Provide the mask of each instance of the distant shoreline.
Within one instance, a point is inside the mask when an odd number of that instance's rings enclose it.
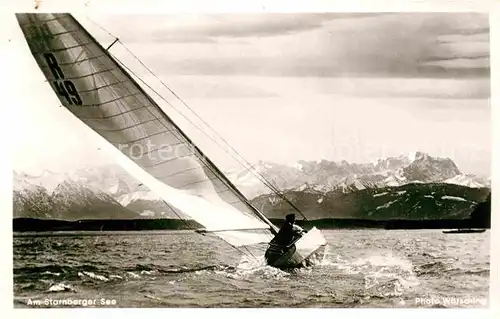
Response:
[[[169,219],[125,219],[105,220],[93,219],[72,221],[48,219],[24,218],[13,218],[13,232],[23,233],[28,232],[73,231],[130,231],[153,230],[194,230],[204,227],[193,220]],[[473,219],[451,219],[429,220],[407,220],[403,219],[377,220],[342,218],[330,218],[326,219],[318,219],[305,221],[301,220],[296,222],[307,229],[314,227],[321,229],[429,229],[483,228],[490,228],[490,225]],[[269,219],[275,224],[280,226],[284,219]]]

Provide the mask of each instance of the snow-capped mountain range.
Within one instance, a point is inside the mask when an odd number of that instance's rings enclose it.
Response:
[[[451,159],[445,158],[432,157],[428,154],[420,152],[414,152],[407,155],[380,159],[373,163],[357,164],[344,161],[336,162],[324,160],[318,161],[300,161],[291,165],[285,165],[266,162],[260,162],[254,165],[254,170],[279,189],[285,189],[308,190],[322,192],[349,192],[369,188],[377,188],[389,186],[399,186],[411,183],[433,183],[438,182],[473,187],[490,187],[490,180],[478,177],[471,174],[463,174]],[[270,192],[252,172],[245,171],[241,173],[234,172],[230,175],[236,185],[240,187],[253,197]]]
[[[14,217],[59,218],[72,220],[101,218],[105,219],[154,218],[179,218],[163,202],[160,198],[124,171],[118,166],[107,166],[98,168],[82,169],[74,172],[62,174],[46,171],[37,176],[14,172],[13,181],[13,191]]]
[[[69,173],[59,174],[47,170],[36,176],[14,171],[14,217],[56,218],[60,212],[73,211],[71,219],[98,217],[99,218],[128,218],[178,218],[179,212],[175,212],[163,202],[161,198],[117,165],[111,165],[77,170]],[[451,159],[432,157],[424,153],[416,152],[405,156],[389,157],[372,163],[362,164],[349,163],[345,161],[339,163],[331,161],[300,161],[291,165],[285,165],[266,162],[258,162],[253,167],[260,175],[280,190],[291,190],[322,194],[333,192],[349,193],[365,189],[380,188],[390,186],[399,186],[411,183],[424,183],[439,182],[476,188],[489,186],[490,181],[472,175],[462,174]],[[227,172],[228,177],[249,199],[271,192],[258,177],[247,170]]]
[[[365,220],[384,220],[397,219],[416,220],[467,219],[479,203],[483,203],[491,193],[488,188],[471,188],[458,185],[434,183],[412,183],[399,186],[366,189],[347,193],[301,191],[291,190],[285,191],[283,195],[296,206],[300,208],[301,213],[311,220],[334,218],[340,219],[351,218]],[[272,194],[266,194],[257,197],[252,201],[255,207],[266,214],[267,218],[282,219],[290,212],[290,205],[279,196]]]

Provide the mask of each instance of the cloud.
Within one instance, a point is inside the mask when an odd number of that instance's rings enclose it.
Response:
[[[225,14],[205,16],[198,21],[200,22],[167,29],[160,29],[155,31],[155,35],[159,36],[173,34],[182,35],[188,37],[208,37],[212,38],[225,37],[231,38],[248,37],[260,37],[279,36],[317,29],[322,27],[325,22],[336,19],[353,19],[374,17],[381,14],[347,13],[304,13],[300,14],[280,13],[271,13],[267,14]]]
[[[165,43],[216,43],[216,40],[213,39],[208,37],[192,36],[180,36],[168,34],[159,34],[154,36],[153,37],[152,35],[151,40]]]
[[[256,24],[254,29],[247,27],[233,30],[231,35],[283,34],[285,30],[310,30],[310,32],[269,37],[251,38],[246,46],[241,47],[239,54],[223,57],[228,44],[223,42],[216,43],[218,55],[211,55],[206,51],[187,60],[180,61],[175,68],[181,72],[207,74],[242,74],[257,75],[330,77],[351,76],[426,77],[480,77],[489,76],[489,35],[484,32],[488,26],[487,16],[458,13],[428,14],[417,13],[411,14],[394,14],[380,15],[362,19],[347,16],[342,19],[326,16],[321,18],[321,28],[316,16],[305,16],[297,20],[290,16],[286,16],[279,20]],[[205,30],[206,34],[215,35],[230,35],[229,30],[218,28]],[[274,56],[263,56],[258,50],[265,52],[274,52]],[[475,58],[477,62],[463,62]],[[187,35],[194,35],[188,30]]]
[[[343,99],[354,99],[363,100],[367,103],[371,100],[376,101],[381,99],[402,101],[408,98],[421,101],[421,105],[427,105],[429,100],[453,100],[458,102],[483,100],[486,107],[490,94],[489,80],[481,78],[465,79],[435,78],[335,78],[328,77],[316,78],[249,76],[182,76],[163,76],[164,81],[180,95],[188,99],[195,98],[225,98],[261,99],[276,98],[309,99],[322,98],[337,102]]]
[[[197,15],[193,14],[179,15],[121,15],[97,16],[91,20],[96,21],[107,29],[120,34],[122,39],[131,42],[140,42],[153,40],[163,42],[215,42],[220,38],[268,37],[286,35],[317,29],[322,27],[325,22],[335,19],[347,19],[370,18],[384,14],[382,13],[277,13],[257,14],[253,13],[241,14],[213,14]]]
[[[99,19],[106,27],[122,34],[122,39],[131,42],[155,41],[164,42],[216,42],[218,38],[230,38],[263,37],[288,34],[320,28],[324,22],[332,18],[330,14],[219,14],[215,15],[146,15],[140,16],[118,15]]]
[[[155,34],[181,33],[187,36],[224,37],[256,37],[282,35],[314,29],[321,27],[323,22],[328,19],[328,15],[314,14],[299,15],[287,14],[273,14],[267,15],[245,14],[237,14],[233,15],[229,15],[211,16],[205,17],[205,23],[196,24],[184,26],[167,30],[157,30]]]
[[[189,76],[178,76],[165,79],[178,95],[191,99],[222,99],[263,98],[278,97],[279,95],[271,89],[250,81],[235,81],[230,78],[226,77]],[[147,82],[154,83],[152,78],[150,82],[146,79]],[[160,86],[158,91],[162,92],[162,88]]]
[[[126,18],[114,15],[105,21],[126,44],[136,47],[147,64],[165,74],[216,75],[234,76],[239,75],[317,77],[381,77],[404,78],[487,78],[490,74],[489,26],[488,15],[475,13],[397,13],[375,14],[316,13],[312,14],[235,14],[164,16],[137,16]]]
[[[408,78],[354,78],[350,79],[332,79],[324,83],[320,91],[326,94],[341,94],[355,97],[376,98],[393,98],[397,99],[406,97],[426,99],[465,99],[469,100],[482,99],[488,99],[490,96],[489,81],[484,79],[440,79],[416,78],[412,79]]]
[[[466,58],[461,58],[443,59],[425,63],[425,65],[436,66],[443,68],[454,69],[470,69],[474,70],[489,69],[490,63],[489,57],[468,57]]]
[[[460,71],[464,71],[462,76],[472,76],[476,74],[474,69],[457,71],[451,64],[438,69],[428,64],[428,60],[437,57],[444,59],[462,57],[471,58],[489,56],[489,47],[483,36],[481,43],[476,42],[476,37],[456,37],[463,34],[466,29],[471,35],[473,30],[484,30],[484,25],[488,22],[487,17],[475,14],[448,13],[438,14],[429,14],[417,13],[403,14],[379,17],[377,21],[349,26],[337,26],[334,21],[329,25],[334,41],[326,42],[321,51],[325,64],[329,57],[337,60],[340,67],[345,73],[372,74],[400,77],[424,77],[461,76]],[[438,42],[446,34],[448,43],[444,44]],[[477,76],[483,76],[484,72],[477,70]],[[342,31],[350,36],[343,36]]]

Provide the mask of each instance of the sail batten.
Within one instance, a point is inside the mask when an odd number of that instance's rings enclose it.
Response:
[[[130,159],[148,175],[146,185],[165,200],[168,204],[182,213],[191,217],[208,229],[234,229],[257,228],[267,230],[264,234],[246,234],[242,231],[232,231],[219,236],[234,245],[241,245],[267,241],[271,235],[270,229],[274,227],[239,191],[211,161],[165,113],[121,66],[121,62],[117,61],[69,14],[27,14],[16,14],[33,56],[64,107]]]

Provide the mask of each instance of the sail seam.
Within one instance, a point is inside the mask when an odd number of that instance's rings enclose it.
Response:
[[[96,71],[96,72],[84,75],[75,77],[70,77],[66,79],[70,80],[76,80],[86,78],[86,77],[98,75],[104,73],[113,71],[113,69],[108,69],[104,70]]]
[[[205,156],[183,133],[173,122],[172,126],[180,132],[174,136],[180,141],[185,143],[189,146],[194,147],[195,152],[193,157],[197,158],[199,162],[206,164],[214,165],[209,159],[205,158]],[[133,84],[138,86],[139,90],[143,93],[150,103],[155,107],[155,111],[157,111],[161,117],[168,119],[170,124],[170,119],[161,109],[134,80],[135,79],[131,78]],[[230,185],[227,180],[224,179],[220,171],[218,171],[216,167],[212,167],[208,166],[207,174],[209,170],[213,173],[213,177],[209,180],[220,179],[223,184]],[[234,191],[237,198],[239,197],[241,202],[245,204],[245,199],[243,195],[242,196],[236,188]],[[173,161],[169,160],[152,166],[150,165],[141,165],[145,170],[149,167],[157,167],[168,162]],[[153,116],[158,117],[157,113],[146,107],[146,111],[152,114]],[[247,204],[251,211],[257,211],[252,206]],[[125,72],[122,68],[122,63],[117,65],[119,70],[120,69]],[[86,32],[86,36],[93,40],[92,36],[87,33]],[[96,43],[97,47],[102,49],[100,45]],[[181,159],[179,158],[174,158],[173,160]],[[159,122],[165,126],[165,123]],[[260,216],[251,216],[255,218]],[[79,23],[76,20],[75,23]],[[110,53],[106,53],[111,56]],[[112,62],[114,60],[111,58]],[[125,65],[124,67],[128,69]],[[119,100],[122,102],[124,100]],[[187,156],[192,156],[191,154]]]
[[[224,184],[225,184],[228,189],[230,188],[230,185],[222,178],[220,173],[215,170],[211,167],[207,165],[207,160],[205,159],[203,155],[199,155],[195,152],[194,156],[195,155],[201,163],[207,167],[209,171],[211,171],[215,178],[211,178],[210,180],[218,179]],[[182,136],[177,136],[177,134],[174,134],[175,138],[179,139],[180,142],[183,141],[189,145],[191,145],[195,147],[196,150],[196,147],[191,142],[184,137]],[[252,205],[248,205],[250,204],[243,198],[239,198],[239,201],[244,203],[246,202],[248,206],[252,209],[252,208],[255,210]],[[156,164],[155,166],[158,166],[172,161],[173,160],[169,160],[161,163]],[[156,115],[151,112],[151,110],[147,109],[145,109],[153,115],[151,116],[157,117]],[[154,91],[149,85],[148,87]],[[150,103],[154,105],[154,103],[150,101]],[[160,124],[164,124],[160,121]],[[144,167],[147,168],[151,166],[149,166]],[[124,67],[128,69],[126,66]],[[168,101],[166,102],[170,104]],[[188,156],[192,156],[191,154]],[[240,196],[236,196],[237,198]],[[156,94],[158,94],[157,91]]]
[[[187,155],[179,156],[175,158],[166,160],[155,164],[156,165],[148,165],[150,166],[145,165],[142,167],[149,168],[153,168],[176,160],[180,160],[180,159],[188,157],[193,156],[193,154],[189,154]],[[177,144],[173,144],[176,145],[180,145],[183,143],[179,143]]]
[[[226,186],[225,184],[226,188],[225,190],[217,191],[218,195],[219,194],[225,193],[232,190]],[[240,203],[244,203],[240,200],[239,200],[235,203],[239,202]]]
[[[237,151],[205,121],[191,108],[187,104],[184,100],[180,98],[177,94],[160,79],[136,56],[120,41],[121,44],[147,71],[160,81],[161,84],[166,88],[187,108],[210,129],[237,155],[251,168],[251,173],[257,177],[261,182],[273,191],[280,197],[284,200],[306,220],[307,220],[306,216],[280,191],[270,182],[266,179],[263,175],[256,172],[254,166],[250,163]],[[215,143],[221,147],[225,152],[229,154],[229,152],[222,147],[219,143],[205,133],[205,135],[211,139]],[[154,90],[152,91],[161,98],[166,101],[166,99]],[[185,118],[187,119],[187,117],[174,107],[167,101],[167,102]],[[203,131],[197,125],[192,122],[193,121],[187,120],[196,127],[201,131]],[[232,157],[240,164],[244,166],[242,162],[234,156]]]
[[[35,24],[44,24],[49,22],[58,21],[62,18],[55,18],[46,20],[35,19]],[[29,22],[31,23],[20,23],[20,25],[21,27],[25,27],[31,25],[33,25],[33,21]]]
[[[160,94],[144,81],[136,76],[134,72],[115,57],[122,67],[126,69],[134,75],[144,84],[149,88],[158,96],[167,103],[175,110],[178,112],[192,124],[196,127],[201,131],[201,129],[178,110],[167,100]],[[242,202],[246,203],[247,207],[252,211],[257,214],[260,219],[267,223],[270,223],[264,215],[256,208],[236,189],[236,193]],[[138,60],[140,64],[144,66],[152,75],[156,77],[156,75],[144,65],[145,64],[141,61],[120,41],[120,44],[133,56]],[[235,189],[235,186],[228,180],[222,177],[221,179],[225,185],[229,188]],[[205,133],[205,135],[211,139],[215,143],[220,146],[220,144],[212,138]],[[294,208],[306,219],[304,215],[296,207],[292,205],[293,209]],[[239,160],[235,158],[237,162],[243,165]],[[199,160],[204,161],[203,155]],[[277,229],[272,228],[275,233]],[[279,196],[280,194],[276,190],[275,191]],[[214,169],[208,168],[212,171]],[[260,215],[264,216],[263,219]],[[163,82],[161,83],[166,86]],[[172,92],[174,95],[176,93]],[[219,176],[222,174],[218,174]],[[274,189],[270,187],[272,190]]]
[[[96,130],[99,134],[107,139],[111,142],[109,138],[115,136],[112,134],[105,134],[109,128],[123,127],[116,131],[126,129],[124,127],[133,123],[143,121],[148,118],[147,114],[149,113],[159,121],[159,124],[169,128],[168,132],[173,134],[176,139],[183,143],[173,144],[176,145],[182,144],[187,148],[180,151],[192,152],[192,146],[196,147],[193,154],[186,155],[191,157],[204,168],[207,163],[214,165],[209,158],[205,158],[205,156],[177,126],[175,122],[171,124],[171,120],[162,110],[138,84],[134,80],[134,78],[130,77],[111,56],[107,53],[109,59],[90,59],[89,57],[100,53],[102,48],[99,43],[96,43],[94,38],[76,21],[67,13],[62,20],[59,16],[55,19],[61,22],[51,30],[59,31],[63,28],[70,29],[76,24],[82,32],[70,37],[55,38],[53,43],[48,43],[47,47],[48,51],[41,47],[41,51],[53,53],[59,51],[63,52],[59,54],[55,54],[56,62],[59,58],[64,61],[68,57],[75,60],[72,64],[68,63],[68,65],[77,65],[73,70],[64,68],[63,71],[67,70],[71,70],[68,75],[79,75],[90,69],[97,71],[90,74],[73,78],[74,79],[82,78],[89,79],[81,82],[74,82],[77,87],[87,88],[94,85],[94,101],[91,101],[92,96],[87,95],[83,96],[85,102],[92,103],[90,106],[96,106],[100,109],[89,108],[73,109],[66,103],[62,104],[74,114],[86,114],[85,109],[87,109],[90,115],[94,114],[99,115],[104,115],[120,111],[120,114],[115,114],[118,118],[116,121],[104,122],[102,126],[92,122],[92,117],[88,119],[91,128],[97,125],[102,127],[102,131]],[[218,194],[227,183],[223,174],[219,171],[217,167],[206,166],[204,173],[211,178],[198,181],[202,182],[219,179],[222,182],[212,182]],[[96,89],[98,84],[106,83],[106,86],[113,86],[113,78],[122,80],[123,74],[132,81],[132,85],[125,84],[115,88],[111,88],[106,94],[98,94]],[[136,127],[139,135],[125,134],[119,139],[127,140],[143,134],[149,135],[141,139],[142,140],[151,137],[148,132],[150,127],[142,128],[139,123],[129,127],[131,128]],[[141,105],[145,103],[145,99],[137,94],[132,94],[128,96],[101,102],[101,98],[117,97],[132,92],[136,91],[136,85],[139,89],[140,93],[144,94],[147,99],[156,110],[151,110],[148,105]],[[133,114],[128,109],[136,105],[135,100],[139,101],[140,109],[144,108],[147,113],[138,112]],[[234,202],[230,199],[238,199],[239,194],[237,188],[231,197],[225,196],[225,202]],[[146,172],[153,176],[163,171],[159,167],[163,163],[153,166],[158,168]],[[74,39],[77,43],[89,41],[89,38],[92,42],[79,45],[80,49],[70,50],[72,48],[77,46],[72,46]],[[56,48],[61,45],[71,45],[64,49],[56,49],[52,50],[53,46]],[[42,56],[34,56],[38,61],[43,63],[44,60]],[[67,86],[69,92],[65,92],[70,94],[74,92],[74,88]],[[114,70],[103,70],[108,68],[113,65]],[[49,74],[45,71],[45,76],[50,80]],[[172,209],[176,215],[181,211]],[[30,41],[41,41],[38,39],[27,39]],[[241,205],[245,204],[245,200],[240,200]],[[100,116],[95,120],[100,120],[104,118]],[[169,138],[168,143],[172,142],[173,138]],[[158,134],[164,134],[167,132],[158,132]],[[247,212],[247,208],[243,206],[244,211]],[[79,60],[84,53],[83,60]],[[133,99],[126,99],[132,95]],[[38,16],[47,17],[47,15],[38,15]],[[89,62],[82,65],[85,60]],[[166,203],[169,208],[173,208],[167,203]],[[91,60],[98,61],[91,63]],[[60,94],[61,96],[62,92],[55,92]],[[234,240],[230,239],[231,244]],[[88,44],[94,44],[89,47]],[[197,180],[196,177],[191,180]],[[196,182],[185,184],[188,185]],[[174,160],[180,159],[176,157]],[[179,132],[174,130],[179,129]],[[187,157],[182,155],[182,158]],[[99,76],[100,73],[104,75]],[[175,166],[174,172],[177,168]],[[212,172],[213,176],[209,173]],[[30,48],[34,48],[32,45]],[[183,164],[181,168],[185,166]],[[201,210],[199,213],[203,213]],[[255,218],[256,216],[250,216]],[[54,90],[56,89],[52,86]]]
[[[86,93],[94,91],[98,91],[105,88],[111,87],[115,85],[117,85],[122,84],[130,81],[126,80],[124,81],[114,82],[112,83],[97,87],[97,85],[95,88],[87,90],[81,90],[80,93]]]
[[[175,187],[178,188],[183,188],[187,186],[192,186],[190,185],[198,184],[200,183],[214,181],[212,180],[218,179],[218,176],[214,176],[214,177],[201,180],[184,184],[180,186]]]
[[[206,160],[203,155],[199,155],[195,152],[194,154],[190,154],[186,156],[179,157],[162,162],[157,164],[153,166],[144,166],[144,168],[150,168],[161,165],[165,164],[172,161],[190,156],[196,156],[197,159],[203,163],[203,165],[209,169],[215,177],[215,178],[206,179],[198,182],[211,181],[217,179],[224,184],[228,191],[231,189],[229,184],[223,179],[219,173],[209,166]],[[176,145],[182,144],[181,138],[184,143],[196,147],[195,145],[184,137],[180,136],[181,137],[175,136],[181,143]],[[237,197],[239,203],[243,203],[250,206],[251,208],[255,209],[251,204]],[[154,91],[156,91],[148,85],[148,84],[141,80],[147,87]],[[135,75],[130,69],[125,66],[120,62],[122,65]],[[180,186],[183,187],[188,186],[191,184]],[[173,107],[168,101],[166,102]],[[157,92],[154,93],[158,94]],[[152,104],[154,103],[149,102]]]
[[[157,148],[153,150],[142,153],[141,155],[145,155],[150,154],[157,151],[167,148],[171,147],[173,145],[173,146],[177,145],[181,145],[183,143],[178,143],[180,144],[176,144],[168,145]]]
[[[71,46],[63,48],[55,48],[50,51],[52,52],[58,52],[67,51],[73,49],[87,46],[93,44],[92,42],[88,42],[88,43],[81,44],[73,46]],[[39,55],[49,52],[47,51],[42,51],[44,52],[37,51],[32,52]]]
[[[64,32],[56,33],[51,33],[52,38],[53,37],[57,36],[61,36],[67,34],[77,33],[79,31],[77,30],[73,30]]]
[[[150,105],[142,105],[141,107],[130,109],[121,113],[114,114],[109,116],[101,117],[80,117],[81,119],[90,120],[107,120],[116,117],[138,110],[150,107],[153,107]]]
[[[106,132],[117,132],[124,131],[129,129],[134,128],[141,125],[156,121],[160,120],[156,118],[152,119],[150,119],[142,122],[136,123],[133,125],[127,127],[116,129],[112,129],[108,130],[106,129],[102,129],[99,131]]]
[[[127,145],[127,146],[136,142],[144,140],[153,136],[162,135],[160,134],[166,133],[171,131],[163,131],[165,132],[160,132],[153,134],[150,135],[145,137],[127,142],[112,142],[118,144]]]
[[[237,198],[239,198],[240,202],[245,203],[246,207],[258,215],[256,216],[266,223],[273,225],[268,221],[265,220],[268,218],[263,218],[259,216],[260,212],[235,188],[229,180],[223,178],[222,174],[215,169],[207,165],[207,167],[214,175],[219,176],[219,180],[229,188],[233,190]],[[144,84],[167,103],[173,108],[175,109],[175,107],[155,90],[141,79],[131,70],[119,60],[115,57],[113,58],[118,61],[122,67],[126,69],[130,72],[135,76]],[[199,155],[195,153],[195,155],[199,160],[205,164],[210,164],[210,161],[205,158],[199,149],[190,141],[185,137],[181,136],[187,144],[191,145],[200,153]],[[271,227],[272,230],[276,232],[275,228]],[[153,106],[154,103],[150,101]]]
[[[139,92],[135,92],[135,93],[127,95],[121,96],[123,97],[118,97],[114,99],[108,100],[105,102],[104,102],[97,104],[88,104],[85,106],[93,107],[97,107],[102,106],[106,104],[109,104],[114,102],[123,100],[123,99],[136,96],[142,94]]]
[[[102,57],[105,57],[104,53],[103,55],[96,56],[88,58],[82,60],[78,60],[78,56],[77,59],[75,61],[71,62],[67,62],[59,63],[59,65],[64,66],[71,65],[69,66],[74,66],[74,65],[89,61],[96,59],[98,59]],[[86,51],[82,51],[83,52],[79,54],[81,55],[82,54]]]
[[[100,104],[100,106],[116,101],[121,104],[123,105],[123,100],[128,97],[136,97],[134,98],[138,101],[137,102],[141,103],[141,101],[137,96],[141,94],[140,90],[135,94],[119,97],[111,101],[105,102]],[[154,114],[150,110],[146,108],[146,111],[150,113],[156,120],[167,129],[167,131],[172,133],[172,130],[166,126],[165,125],[165,124],[161,122],[161,118],[158,117]],[[116,75],[112,72],[109,73],[113,77],[118,81],[120,81]],[[137,123],[136,125],[131,128],[135,128],[139,129],[139,125]],[[130,116],[132,122],[135,122],[134,118],[131,118],[130,113],[126,113]],[[116,96],[116,92],[113,90],[111,90],[111,93]],[[178,139],[178,137],[174,133],[173,136]],[[93,76],[93,77],[98,73],[94,73]],[[142,133],[142,131],[138,131],[138,133]],[[130,142],[127,144],[133,143],[135,142]],[[180,145],[178,144],[173,144],[176,145]],[[151,136],[153,135],[149,135],[149,137]],[[150,104],[152,104],[151,101]],[[122,113],[124,113],[123,110]],[[102,73],[104,72],[99,72]],[[98,91],[93,91],[96,92]]]
[[[171,174],[164,176],[158,177],[159,180],[175,176],[181,174],[185,173],[186,172],[201,169],[202,169],[206,166],[202,165],[204,166],[190,168],[185,170],[181,171]]]

